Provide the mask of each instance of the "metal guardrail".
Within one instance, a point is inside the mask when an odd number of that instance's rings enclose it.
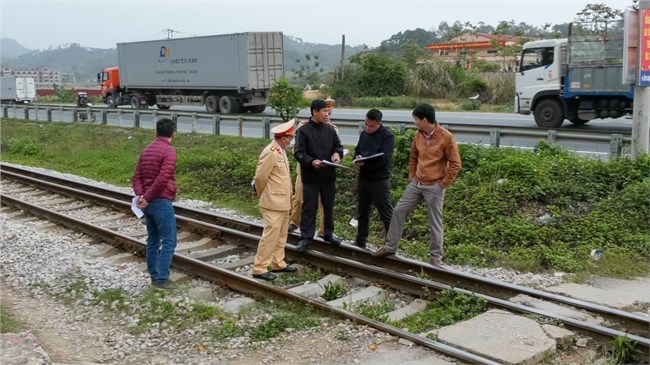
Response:
[[[53,121],[52,112],[58,110],[60,118],[67,117],[63,122],[95,121],[102,124],[108,124],[108,116],[112,114],[116,115],[120,126],[140,128],[141,115],[150,115],[154,122],[162,117],[168,117],[176,121],[180,118],[191,119],[192,123],[191,132],[196,132],[200,121],[204,120],[210,121],[212,128],[211,134],[221,135],[221,121],[235,122],[239,129],[239,136],[243,137],[244,123],[258,123],[262,125],[262,138],[270,138],[271,124],[284,122],[280,117],[243,114],[212,114],[206,113],[134,109],[80,108],[75,106],[29,105],[14,104],[10,105],[1,105],[3,118],[8,118],[9,109],[13,109],[14,118],[22,114],[22,119],[31,120]],[[589,130],[545,129],[533,129],[526,127],[507,127],[491,125],[457,124],[442,124],[454,134],[489,135],[490,147],[500,148],[502,138],[527,138],[544,139],[548,142],[554,144],[560,141],[567,142],[592,142],[609,143],[610,148],[609,157],[614,158],[620,156],[624,149],[629,150],[631,143],[631,132],[623,131],[619,133],[612,133],[608,131]],[[336,119],[331,121],[338,126],[349,129],[357,129],[360,133],[364,128],[364,122],[357,119]],[[401,134],[407,130],[416,128],[412,122],[392,122],[384,121],[384,125],[396,128]],[[41,113],[46,114],[41,119]]]

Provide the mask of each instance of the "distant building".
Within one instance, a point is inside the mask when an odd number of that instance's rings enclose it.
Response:
[[[58,71],[43,67],[39,68],[26,68],[4,67],[0,67],[0,76],[27,77],[34,78],[36,87],[47,88],[51,88],[55,84],[59,85],[63,83],[70,83],[69,81],[70,75],[63,75]],[[71,76],[72,80],[74,81],[74,76]]]
[[[509,35],[496,35],[488,33],[467,33],[460,36],[456,37],[445,43],[430,44],[426,47],[432,51],[433,57],[450,62],[459,62],[463,67],[472,68],[471,64],[472,58],[493,62],[497,62],[501,64],[503,70],[513,70],[516,63],[516,59],[511,57],[504,59],[504,55],[499,53],[499,47],[505,47],[514,45],[529,40],[529,38]]]

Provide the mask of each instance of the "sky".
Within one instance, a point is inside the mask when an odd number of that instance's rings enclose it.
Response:
[[[476,1],[454,0],[332,0],[320,2],[300,0],[231,1],[219,0],[46,0],[0,0],[0,37],[11,38],[30,50],[43,49],[74,43],[93,48],[115,48],[117,43],[167,38],[169,28],[174,38],[260,31],[280,31],[287,35],[311,43],[340,44],[343,34],[348,45],[356,46],[364,44],[373,48],[396,33],[419,28],[434,31],[443,20],[450,25],[457,21],[496,26],[500,21],[524,22],[530,25],[541,26],[546,23],[559,24],[570,22],[589,3],[605,4],[614,9],[622,10],[631,5],[633,0],[581,0],[488,0]]]

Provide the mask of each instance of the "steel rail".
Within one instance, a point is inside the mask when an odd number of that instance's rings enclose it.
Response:
[[[212,265],[179,253],[174,253],[172,265],[178,269],[188,271],[207,280],[225,285],[234,290],[257,298],[267,296],[282,300],[296,301],[350,320],[405,339],[422,346],[454,357],[461,360],[477,364],[498,365],[499,363],[492,360],[425,337],[414,334],[355,313],[334,307],[322,302],[292,292],[286,289],[253,279],[235,272]],[[3,205],[10,205],[37,216],[41,216],[75,230],[80,231],[94,237],[99,237],[108,242],[137,252],[142,255],[147,244],[142,241],[115,231],[97,226],[52,210],[13,198],[4,194],[0,194],[0,200]]]
[[[334,272],[339,271],[368,280],[382,282],[392,287],[413,294],[420,294],[423,288],[436,291],[453,290],[469,295],[475,295],[487,301],[489,305],[520,313],[533,314],[559,320],[569,328],[580,330],[600,339],[611,340],[617,337],[626,336],[637,344],[646,355],[650,352],[650,339],[634,335],[541,310],[446,285],[379,267],[360,263],[354,260],[334,256],[313,250],[300,253],[302,258],[314,265]],[[491,360],[481,358],[436,341],[432,341],[424,337],[410,333],[354,313],[332,307],[326,304],[288,291],[206,263],[179,253],[174,253],[173,266],[181,270],[191,272],[206,279],[223,284],[235,290],[258,298],[261,293],[282,299],[298,301],[400,337],[429,348],[469,361],[480,363],[492,363]],[[44,216],[63,225],[126,248],[142,255],[146,244],[139,240],[105,228],[95,226],[78,219],[1,194],[0,199],[2,204],[14,206],[38,216]],[[260,237],[226,228],[200,222],[193,219],[178,217],[184,223],[198,226],[202,224],[206,228],[216,232],[223,232],[250,241],[247,246],[254,246]],[[111,206],[129,205],[128,203],[90,193],[65,187],[70,194],[80,193],[84,198],[99,199],[105,204],[109,202]],[[46,183],[46,188],[52,188],[52,183]]]
[[[422,262],[396,256],[392,256],[381,259],[381,266],[399,273],[416,274],[421,273],[454,287],[475,291],[503,299],[522,294],[542,300],[568,305],[594,313],[606,319],[620,323],[635,333],[647,335],[650,328],[650,318],[645,318],[639,315],[614,308],[545,291],[530,288],[468,273],[452,270],[441,270]],[[242,222],[227,216],[174,205],[179,225],[190,226],[195,229],[208,223],[215,234],[235,239],[242,237],[252,241],[242,243],[254,249],[263,229],[262,225],[252,222]],[[132,195],[110,189],[85,184],[82,190],[76,189],[81,183],[11,166],[0,164],[0,170],[5,176],[37,184],[45,180],[55,184],[49,188],[66,192],[58,186],[68,187],[75,190],[71,194],[88,194],[85,190],[91,190],[93,195],[86,195],[91,199],[104,200],[107,205],[120,206],[125,210],[129,210]],[[334,247],[319,240],[314,240],[313,249],[339,257],[346,257],[370,265],[377,265],[379,261],[366,250],[347,245]],[[290,233],[287,248],[293,257],[307,260],[306,254],[294,249],[300,237]],[[335,270],[336,266],[329,269]],[[111,196],[111,200],[105,199]]]
[[[380,281],[392,287],[418,296],[424,288],[437,291],[451,289],[471,295],[472,291],[457,288],[452,285],[442,284],[417,278],[413,276],[391,270],[373,265],[366,265],[360,262],[358,255],[352,254],[354,260],[347,258],[334,256],[313,250],[298,253],[293,245],[287,245],[289,257],[301,259],[322,268],[335,272],[339,271],[373,281]],[[616,337],[625,336],[638,343],[646,355],[650,352],[650,340],[643,337],[612,329],[598,325],[594,325],[538,309],[513,303],[481,293],[476,295],[486,300],[490,306],[497,307],[520,313],[529,313],[559,320],[568,327],[586,332],[595,337],[610,340]],[[186,217],[177,216],[179,225],[197,229],[203,232],[221,237],[227,236],[251,248],[255,248],[260,237],[256,235]],[[28,177],[22,177],[25,183],[37,185],[44,185],[46,189],[56,191],[70,196],[81,195],[88,199],[98,200],[114,208],[127,210],[130,206],[129,202],[54,184],[50,182],[45,183],[34,178]],[[380,260],[382,264],[388,261],[404,261],[413,265],[408,271],[413,272],[413,266],[420,266],[421,273],[432,277],[439,278],[441,273],[454,276],[459,273],[449,270],[441,270],[412,260],[391,257]],[[110,233],[102,238],[110,241],[111,237],[124,245],[130,241],[138,241],[109,230],[104,230]],[[193,271],[200,271],[200,267],[193,266],[189,268],[179,264],[181,269],[189,269]],[[130,250],[135,246],[140,252],[142,248],[131,242],[129,246]],[[329,245],[323,245],[323,251],[331,251]],[[368,255],[366,251],[353,249],[359,253]],[[228,285],[234,289],[238,290],[239,285]],[[565,296],[556,296],[561,300],[566,300]],[[474,277],[484,282],[486,278]],[[8,173],[14,178],[15,173]],[[630,313],[619,311],[624,315]],[[510,284],[494,281],[499,284]],[[376,258],[372,264],[377,264]],[[205,277],[207,273],[199,275]],[[474,283],[476,287],[482,286]],[[335,250],[340,252],[340,247]],[[568,300],[573,303],[573,298]]]

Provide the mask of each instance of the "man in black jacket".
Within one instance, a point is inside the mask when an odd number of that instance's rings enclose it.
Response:
[[[392,215],[392,201],[390,191],[390,182],[391,168],[395,137],[391,131],[382,125],[382,112],[376,109],[372,109],[367,112],[365,119],[365,129],[360,135],[359,141],[355,148],[355,163],[359,168],[357,196],[358,196],[358,224],[355,244],[361,248],[366,248],[369,231],[369,221],[372,202],[377,209],[386,232],[389,228]],[[359,161],[364,158],[368,159]]]
[[[319,201],[319,196],[323,206],[324,234],[323,239],[331,244],[336,246],[340,245],[340,241],[334,234],[333,204],[334,206],[336,170],[322,161],[328,161],[336,164],[340,163],[343,156],[343,148],[339,137],[334,128],[329,123],[329,106],[326,101],[317,99],[311,103],[311,117],[307,123],[298,129],[296,139],[296,145],[294,151],[294,156],[301,166],[301,175],[303,186],[303,202],[300,226],[301,237],[297,249],[301,251],[306,250],[311,243],[315,233],[315,219]]]

